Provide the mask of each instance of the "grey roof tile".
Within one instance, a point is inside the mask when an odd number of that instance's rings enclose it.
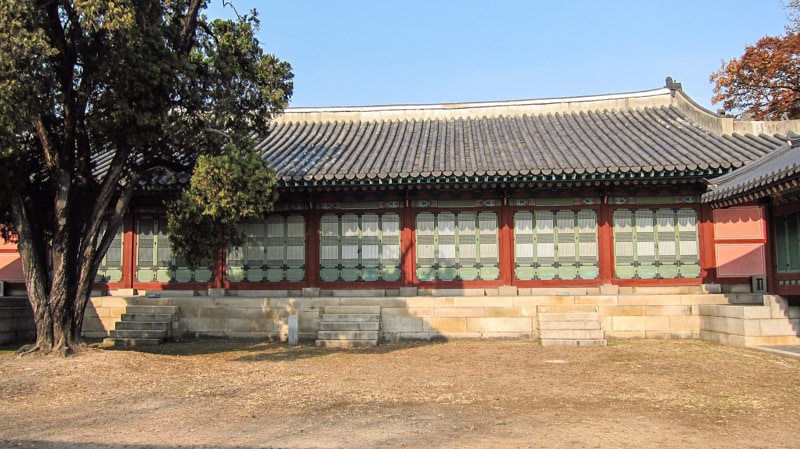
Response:
[[[355,110],[333,109],[289,110],[273,124],[271,131],[258,145],[286,183],[327,180],[340,182],[379,181],[402,178],[498,176],[610,175],[632,173],[699,171],[697,177],[723,173],[771,152],[786,140],[782,135],[757,131],[757,124],[727,122],[693,105],[687,107],[679,90],[678,100],[672,91],[664,90],[626,95],[558,100],[439,106],[372,107]],[[800,132],[800,121],[784,125],[788,131]]]
[[[710,191],[702,195],[702,201],[711,204],[716,207],[724,207],[737,204],[767,196],[774,190],[779,192],[785,189],[785,183],[795,180],[800,177],[800,141],[793,141],[783,145],[778,149],[758,159],[731,173],[714,179],[709,186]]]

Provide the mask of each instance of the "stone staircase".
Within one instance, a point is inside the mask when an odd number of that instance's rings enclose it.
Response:
[[[315,346],[333,348],[347,348],[377,346],[380,331],[381,306],[326,306],[322,316]]]
[[[115,329],[110,332],[110,337],[103,340],[105,345],[114,346],[133,346],[156,345],[163,343],[172,337],[174,326],[178,320],[179,306],[131,305],[126,307],[126,312],[121,316],[121,320],[115,324]]]
[[[604,332],[601,328],[597,307],[589,305],[573,305],[571,306],[540,306],[538,311],[539,325],[539,333],[542,346],[607,346]]]

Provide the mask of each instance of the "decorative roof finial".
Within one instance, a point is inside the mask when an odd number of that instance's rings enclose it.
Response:
[[[682,84],[678,82],[675,82],[671,76],[666,77],[666,86],[664,86],[672,91],[671,93],[674,98],[674,96],[676,91],[682,90]]]

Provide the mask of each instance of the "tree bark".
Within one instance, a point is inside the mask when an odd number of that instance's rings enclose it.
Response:
[[[216,230],[216,238],[218,249],[217,257],[212,262],[212,288],[224,288],[225,276],[225,269],[226,249],[224,244],[225,240],[225,235],[224,231],[221,227]]]
[[[121,218],[128,205],[133,187],[127,190],[118,198],[104,235],[100,237],[98,229],[112,196],[94,197],[95,210],[83,221],[78,220],[66,221],[67,212],[71,198],[87,198],[83,195],[71,195],[66,192],[69,188],[65,177],[61,194],[57,195],[56,217],[63,217],[52,227],[44,218],[33,213],[36,207],[34,200],[27,201],[18,195],[12,202],[12,215],[15,227],[18,231],[18,249],[22,263],[29,303],[33,309],[37,335],[35,343],[18,349],[18,354],[38,353],[43,354],[57,353],[64,356],[80,351],[82,342],[81,334],[85,310],[91,295],[93,281],[102,257],[121,223]],[[48,233],[39,230],[55,228],[51,241]],[[49,265],[47,260],[52,260],[52,273]]]

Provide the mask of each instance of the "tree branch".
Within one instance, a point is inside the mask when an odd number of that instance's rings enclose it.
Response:
[[[195,45],[195,32],[197,27],[199,11],[203,3],[202,0],[192,0],[187,11],[187,17],[182,30],[182,51],[187,55]]]
[[[52,132],[46,124],[44,117],[38,117],[33,124],[36,130],[39,141],[42,146],[43,154],[46,167],[53,172],[60,169],[60,162],[58,156],[58,152],[57,145],[53,136]]]

